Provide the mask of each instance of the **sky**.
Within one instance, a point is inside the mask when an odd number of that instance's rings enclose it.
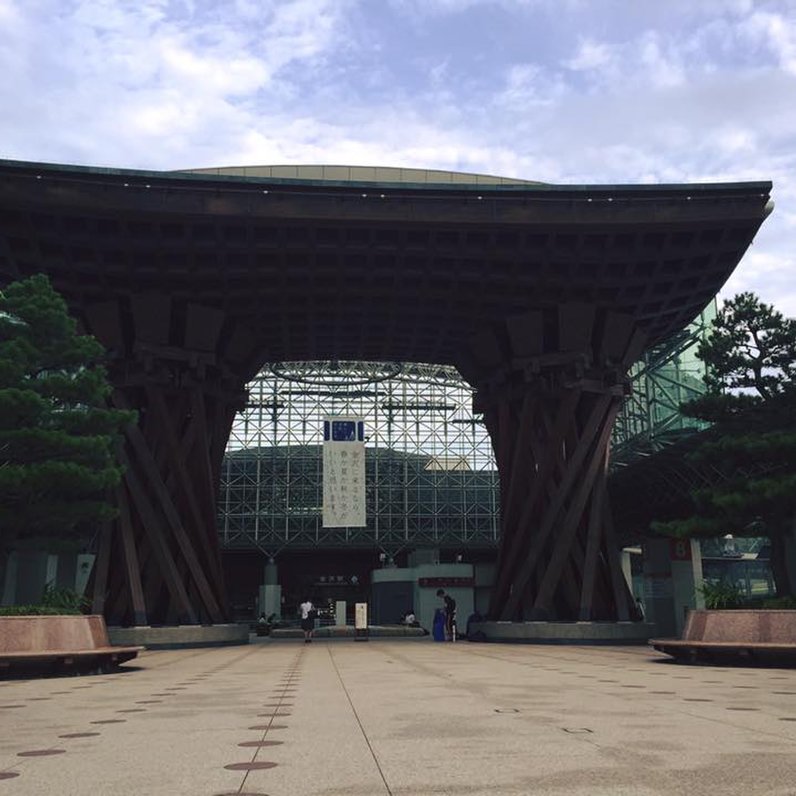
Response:
[[[382,165],[468,171],[565,184],[773,180],[776,208],[721,295],[752,289],[787,315],[796,314],[796,0],[159,0],[0,0],[0,158],[154,170],[230,165],[293,164]]]

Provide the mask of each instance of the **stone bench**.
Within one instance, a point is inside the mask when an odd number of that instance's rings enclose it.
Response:
[[[796,660],[796,610],[693,610],[689,612],[681,639],[651,639],[649,644],[658,650],[683,661],[710,661],[722,657],[771,658]]]
[[[104,618],[98,615],[49,615],[45,616],[20,616],[0,617],[0,673],[24,671],[46,671],[50,672],[107,670],[136,657],[142,646],[114,646],[110,644]]]

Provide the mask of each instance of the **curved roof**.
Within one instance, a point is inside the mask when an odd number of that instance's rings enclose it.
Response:
[[[405,183],[416,185],[467,185],[496,186],[500,185],[543,186],[541,182],[489,175],[441,170],[373,166],[319,165],[261,165],[257,166],[233,166],[209,168],[183,169],[182,173],[273,179],[291,179],[309,181],[343,183],[371,183],[387,185]]]
[[[719,290],[745,253],[768,211],[770,182],[632,186],[391,182],[366,191],[361,182],[199,172],[154,172],[0,161],[0,273],[9,278],[46,271],[90,329],[110,346],[142,357],[142,344],[166,353],[181,347],[213,354],[213,361],[236,360],[236,371],[254,373],[263,361],[331,360],[396,361],[460,365],[475,336],[503,348],[508,327],[527,341],[528,352],[562,350],[587,333],[577,325],[589,314],[598,328],[631,323],[650,345],[687,326]]]

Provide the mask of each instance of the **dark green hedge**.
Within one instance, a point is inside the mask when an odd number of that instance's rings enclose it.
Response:
[[[765,610],[766,609],[792,610],[796,609],[796,597],[788,596],[776,597],[762,600],[759,607]],[[753,608],[758,607],[757,605],[750,601],[749,607]]]
[[[10,606],[0,606],[0,616],[20,616],[43,615],[72,615],[81,614],[80,610],[76,608],[58,607],[39,605],[12,605]]]

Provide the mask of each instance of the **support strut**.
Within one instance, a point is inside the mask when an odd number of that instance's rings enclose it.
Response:
[[[643,336],[630,319],[588,305],[566,305],[508,320],[503,328],[480,333],[472,342],[470,358],[459,367],[476,388],[476,409],[482,412],[493,442],[501,486],[501,542],[490,612],[493,618],[504,620],[626,620],[639,617],[621,571],[621,557],[612,528],[606,486],[610,438],[614,420],[629,389],[625,372],[643,347]]]

